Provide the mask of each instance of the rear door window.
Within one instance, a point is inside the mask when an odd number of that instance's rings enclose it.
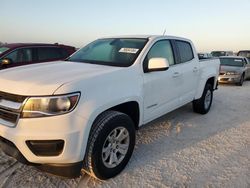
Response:
[[[60,48],[52,47],[40,47],[42,48],[37,48],[37,51],[38,61],[44,61],[51,60],[55,60],[64,58],[62,52]]]
[[[177,48],[178,48],[180,59],[180,63],[184,63],[190,61],[194,58],[194,56],[191,44],[190,43],[185,41],[181,41],[177,40],[176,43]]]
[[[62,57],[65,58],[66,58],[70,55],[68,51],[69,50],[67,50],[63,48],[61,48]]]

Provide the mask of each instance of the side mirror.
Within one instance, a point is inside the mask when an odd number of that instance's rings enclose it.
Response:
[[[169,63],[167,59],[163,58],[151,58],[148,63],[148,67],[147,72],[160,71],[164,71],[168,69],[169,67]]]
[[[4,66],[5,65],[9,65],[11,62],[11,60],[9,59],[2,59],[1,61],[1,65]]]

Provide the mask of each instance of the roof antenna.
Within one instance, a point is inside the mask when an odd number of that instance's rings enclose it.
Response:
[[[166,31],[166,29],[164,29],[163,36],[165,35]]]

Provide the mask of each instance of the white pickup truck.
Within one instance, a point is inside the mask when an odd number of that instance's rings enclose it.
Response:
[[[219,59],[214,59],[200,62],[195,49],[191,41],[183,38],[166,36],[125,36],[99,39],[89,44],[75,53],[65,61],[32,65],[0,71],[0,146],[5,153],[23,162],[34,165],[43,170],[55,174],[68,177],[74,177],[79,176],[82,169],[99,179],[107,179],[115,176],[123,170],[131,157],[135,143],[135,130],[149,122],[188,103],[193,102],[193,110],[201,114],[206,114],[211,107],[214,89],[216,89],[219,70]]]

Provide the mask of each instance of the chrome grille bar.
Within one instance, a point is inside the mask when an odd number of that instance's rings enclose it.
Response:
[[[2,108],[12,110],[20,110],[23,103],[11,101],[10,100],[0,99],[0,108]]]
[[[28,97],[17,95],[11,94],[3,92],[0,91],[0,125],[4,125],[10,127],[15,127],[17,124],[18,123],[21,112],[22,106],[25,101],[25,99]]]
[[[0,124],[7,125],[5,126],[11,127],[15,127],[15,126],[17,123],[19,119],[20,114],[18,113],[16,113],[8,111],[1,109],[0,110]]]

